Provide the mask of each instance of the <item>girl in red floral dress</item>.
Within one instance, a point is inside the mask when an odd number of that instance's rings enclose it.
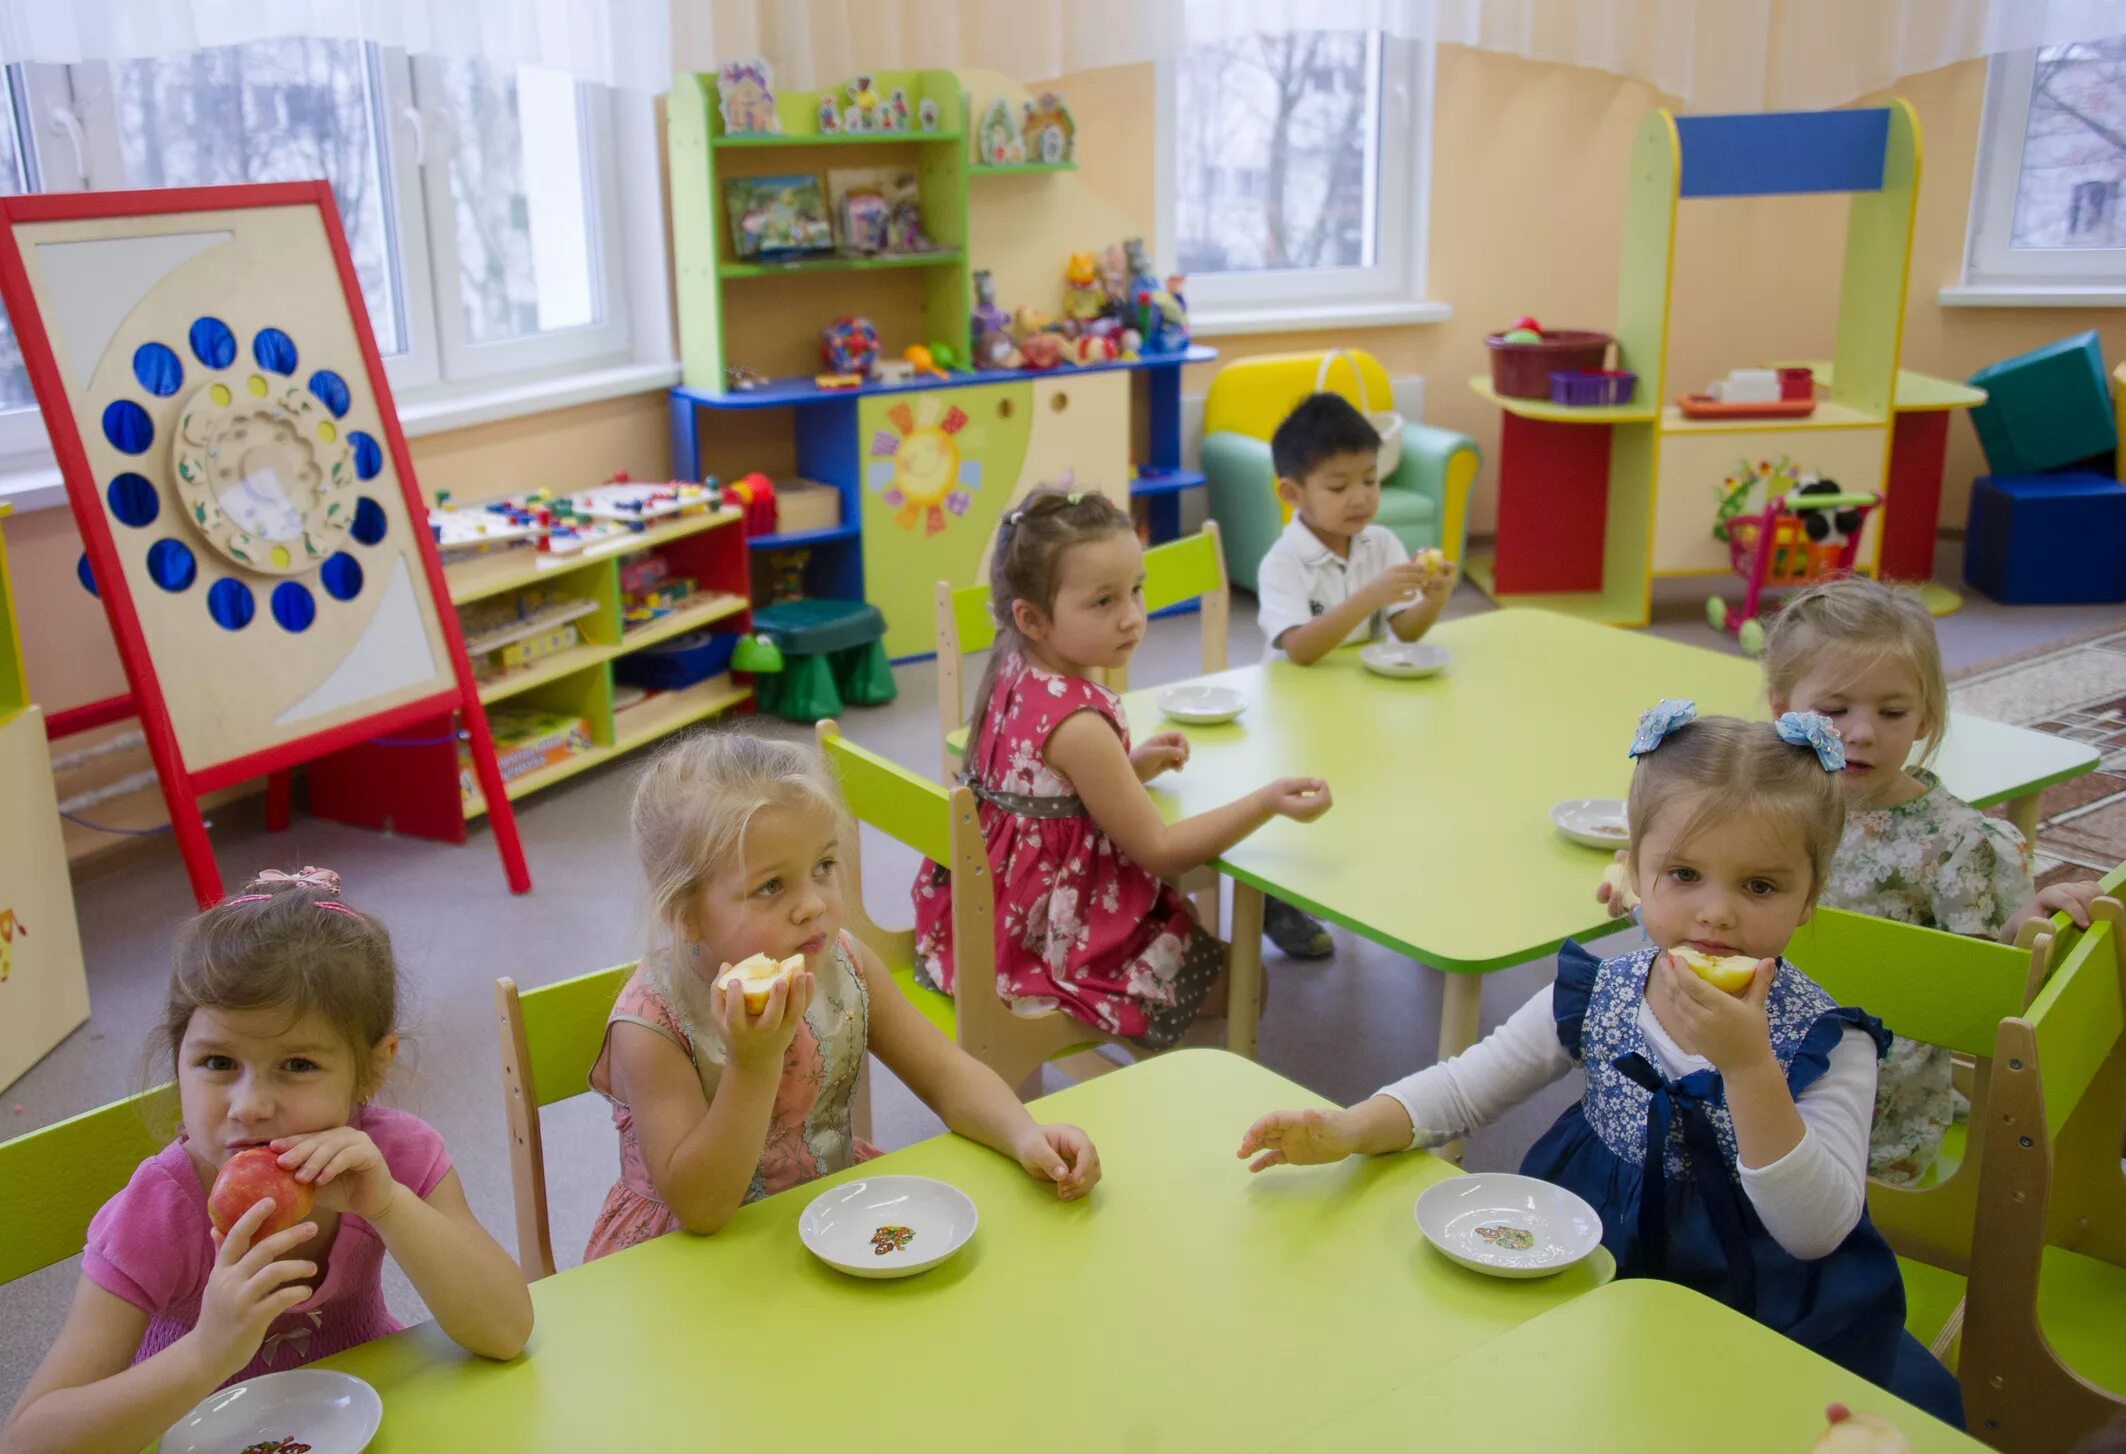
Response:
[[[1201,927],[1169,880],[1210,862],[1277,815],[1311,822],[1331,805],[1327,784],[1314,778],[1279,779],[1230,804],[1173,824],[1163,822],[1143,785],[1159,773],[1185,767],[1189,746],[1181,733],[1161,733],[1133,749],[1119,699],[1091,674],[1124,664],[1145,634],[1143,554],[1129,516],[1102,495],[1042,489],[1004,516],[992,556],[991,599],[999,630],[974,717],[963,777],[977,796],[997,893],[997,990],[1019,1014],[1057,1010],[1149,1050],[1167,1049],[1192,1022],[1223,969],[1226,946]],[[926,861],[914,887],[920,975],[948,993],[953,986],[949,872]]]

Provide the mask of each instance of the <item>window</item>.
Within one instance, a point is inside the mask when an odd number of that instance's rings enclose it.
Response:
[[[2019,288],[2085,295],[2090,290],[2126,290],[2126,36],[1995,56],[1990,65],[1966,264],[1967,289]]]
[[[1443,308],[1421,306],[1431,57],[1429,46],[1358,30],[1298,30],[1200,39],[1159,72],[1161,239],[1171,239],[1172,265],[1187,276],[1190,310],[1213,331],[1277,326],[1283,313],[1295,325],[1349,311],[1352,318],[1444,316]]]
[[[216,185],[323,177],[332,187],[377,344],[401,404],[500,379],[625,362],[630,356],[629,308],[618,240],[621,205],[612,157],[612,97],[557,72],[420,58],[354,41],[284,38],[110,64],[9,66],[0,71],[0,191]],[[43,431],[12,335],[0,320],[0,459],[22,464],[45,450]]]

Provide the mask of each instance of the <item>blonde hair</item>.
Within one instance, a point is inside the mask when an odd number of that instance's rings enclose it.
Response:
[[[705,730],[683,736],[658,752],[641,772],[630,807],[630,834],[645,876],[652,912],[664,926],[684,928],[687,914],[705,882],[740,849],[753,817],[769,807],[818,807],[841,820],[843,807],[830,769],[816,748],[742,730]]]
[[[1884,585],[1863,576],[1842,576],[1810,587],[1791,597],[1774,618],[1766,639],[1764,659],[1769,694],[1775,701],[1792,706],[1792,692],[1826,646],[1859,655],[1870,663],[1888,657],[1911,670],[1920,688],[1922,766],[1933,758],[1947,729],[1948,703],[1938,641],[1932,620],[1915,589]]]
[[[1813,748],[1784,742],[1772,724],[1714,715],[1698,719],[1671,731],[1653,751],[1637,758],[1628,798],[1630,857],[1636,870],[1639,847],[1659,817],[1678,802],[1688,802],[1691,816],[1676,841],[1683,842],[1704,822],[1745,817],[1772,817],[1797,834],[1808,852],[1812,869],[1811,902],[1823,887],[1844,826],[1847,805],[1836,773],[1826,770]]]

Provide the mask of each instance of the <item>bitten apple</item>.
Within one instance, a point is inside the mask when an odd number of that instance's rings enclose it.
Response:
[[[1680,946],[1669,950],[1671,957],[1723,992],[1739,996],[1749,984],[1759,961],[1746,955],[1710,956],[1689,947]]]
[[[278,1164],[278,1154],[268,1147],[260,1146],[240,1150],[225,1160],[208,1194],[209,1215],[215,1228],[224,1233],[259,1200],[271,1197],[275,1208],[254,1234],[254,1242],[299,1224],[311,1214],[314,1198],[312,1187]]]
[[[726,964],[713,982],[718,986],[730,984],[742,993],[748,1014],[757,1016],[765,1011],[773,986],[779,981],[787,980],[804,967],[804,956],[800,954],[778,961],[764,954],[755,954],[736,964]]]

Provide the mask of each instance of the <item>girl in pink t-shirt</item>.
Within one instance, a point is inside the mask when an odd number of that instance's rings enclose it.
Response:
[[[0,1446],[57,1450],[145,1446],[218,1385],[298,1366],[398,1329],[382,1301],[381,1260],[388,1249],[446,1332],[469,1351],[500,1360],[517,1356],[529,1336],[533,1308],[520,1270],[474,1218],[439,1136],[415,1116],[370,1104],[396,1053],[397,973],[386,928],[340,901],[336,874],[311,868],[294,877],[270,872],[181,931],[159,1041],[173,1058],[183,1134],[141,1167],[92,1220],[76,1295],[59,1336],[0,1431]],[[207,1192],[224,1160],[251,1146],[266,1146],[315,1196],[308,1219],[253,1242],[274,1204],[262,1198],[221,1234],[210,1223]]]

